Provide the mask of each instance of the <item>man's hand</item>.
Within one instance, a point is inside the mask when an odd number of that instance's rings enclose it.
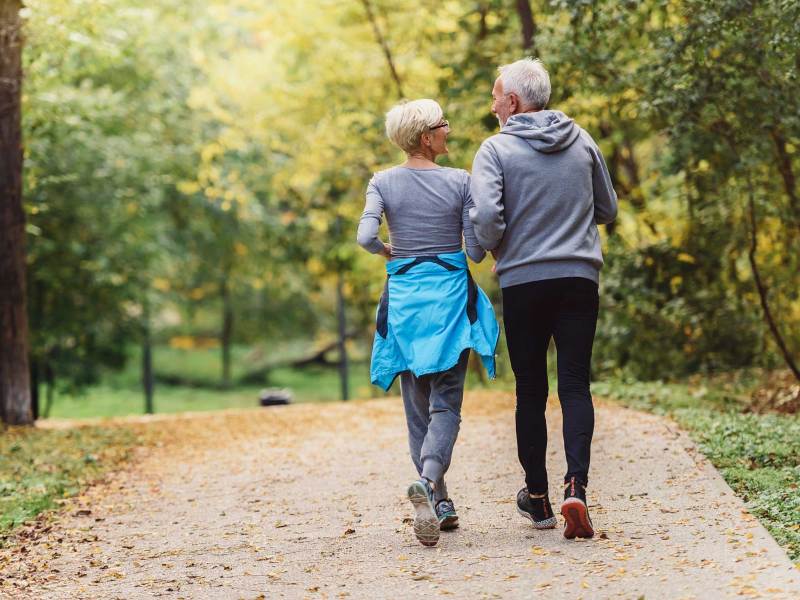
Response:
[[[492,256],[495,260],[495,262],[492,267],[491,270],[492,273],[496,273],[497,261],[498,257],[496,252],[497,251],[494,250],[490,251],[490,252]]]
[[[384,243],[384,248],[380,253],[379,251],[379,255],[383,257],[387,260],[391,260],[392,256],[392,249],[391,245]]]

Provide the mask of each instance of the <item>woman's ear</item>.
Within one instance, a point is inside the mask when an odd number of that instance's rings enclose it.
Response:
[[[432,144],[431,136],[429,132],[423,132],[421,136],[421,142],[426,146],[431,146]]]

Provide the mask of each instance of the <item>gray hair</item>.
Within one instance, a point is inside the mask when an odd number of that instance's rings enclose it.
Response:
[[[386,133],[390,140],[407,153],[416,150],[419,146],[422,133],[439,124],[443,117],[443,111],[441,107],[436,101],[428,99],[421,99],[408,102],[402,102],[391,109],[386,116]]]
[[[548,73],[540,59],[525,58],[498,68],[505,94],[515,93],[524,104],[538,110],[544,109],[550,99],[551,87]]]

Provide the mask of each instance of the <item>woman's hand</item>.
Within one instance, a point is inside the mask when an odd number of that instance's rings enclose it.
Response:
[[[379,252],[379,255],[383,256],[386,260],[391,260],[392,256],[392,249],[391,245],[384,243],[384,247],[383,251]]]

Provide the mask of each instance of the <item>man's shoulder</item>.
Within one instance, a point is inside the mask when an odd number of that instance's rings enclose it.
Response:
[[[487,138],[482,142],[481,147],[485,146],[494,147],[498,143],[502,143],[507,136],[499,132],[492,135]]]
[[[508,136],[499,132],[485,139],[480,146],[478,152],[488,153],[497,155],[500,148],[507,143]]]
[[[589,132],[576,124],[576,126],[579,130],[579,136],[580,140],[591,147],[597,147],[597,144]]]

